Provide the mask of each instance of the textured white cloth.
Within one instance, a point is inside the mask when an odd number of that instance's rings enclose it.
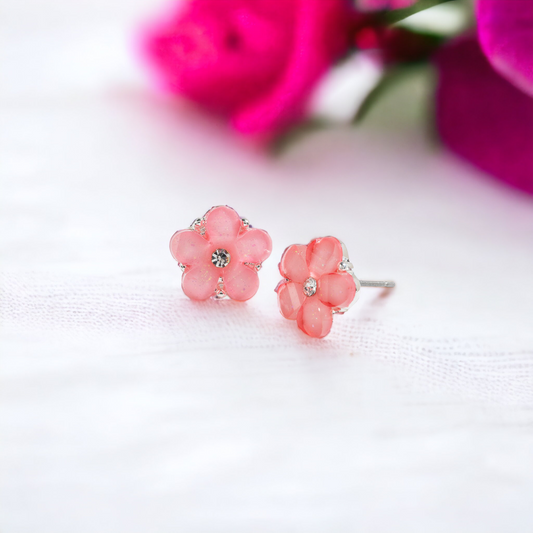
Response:
[[[151,93],[127,45],[135,22],[152,7],[150,2],[10,2],[3,15],[2,145],[0,212],[1,491],[0,528],[3,533],[272,532],[523,532],[533,528],[533,275],[533,202],[489,180],[429,144],[425,127],[423,79],[392,92],[361,129],[339,129],[312,134],[273,160],[196,111]],[[180,291],[180,273],[167,250],[170,235],[216,204],[228,204],[272,235],[275,250],[260,273],[260,293],[248,302],[190,302]],[[273,290],[279,278],[276,265],[285,246],[330,233],[347,243],[357,275],[363,279],[396,279],[398,288],[388,294],[367,288],[351,312],[335,319],[332,334],[321,342],[307,338],[279,315]]]

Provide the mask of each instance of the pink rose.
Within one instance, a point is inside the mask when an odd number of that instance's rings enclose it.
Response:
[[[302,118],[307,98],[315,84],[328,68],[348,49],[351,7],[349,0],[189,0],[178,12],[151,28],[143,40],[143,50],[160,84],[172,93],[180,94],[213,112],[227,116],[235,128],[243,133],[276,133]]]

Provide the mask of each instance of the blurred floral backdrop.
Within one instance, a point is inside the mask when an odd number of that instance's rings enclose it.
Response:
[[[434,101],[434,117],[428,116],[446,146],[478,168],[510,185],[533,194],[533,2],[529,0],[479,0],[475,3],[459,0],[312,0],[185,0],[145,26],[139,40],[140,54],[159,89],[184,97],[227,121],[234,130],[272,145],[278,146],[306,128],[331,126],[340,121],[359,125],[370,107],[379,104],[381,94],[415,64],[432,64],[437,71]],[[341,119],[315,111],[325,86],[333,93],[334,104],[346,107]],[[335,87],[351,76],[362,80],[351,101],[335,101]],[[333,84],[326,81],[339,69],[342,73]]]

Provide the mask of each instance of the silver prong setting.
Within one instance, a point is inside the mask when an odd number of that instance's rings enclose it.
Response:
[[[224,282],[222,277],[219,277],[218,282],[213,295],[212,298],[216,300],[220,300],[229,299],[229,297],[225,289]]]
[[[259,272],[260,271],[262,267],[262,263],[258,263],[244,262],[244,265],[249,267],[257,272]]]
[[[339,271],[349,272],[353,271],[353,265],[349,260],[347,257],[343,257],[342,261],[339,264]]]
[[[205,224],[206,220],[206,216],[205,215],[202,217],[196,218],[191,224],[189,228],[190,229],[199,233],[203,236],[205,234],[206,230]]]
[[[356,292],[354,298],[348,306],[340,308],[341,307],[333,308],[332,310],[333,314],[344,314],[356,303],[359,298],[360,294],[361,284],[359,280],[355,274],[353,269],[353,265],[350,260],[348,250],[346,246],[343,241],[338,240],[341,244],[343,253],[343,257],[338,267],[338,273],[347,273],[351,275],[353,279],[356,286]]]

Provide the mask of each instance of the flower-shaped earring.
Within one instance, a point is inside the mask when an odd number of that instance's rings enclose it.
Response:
[[[349,260],[347,249],[343,243],[334,237],[329,236],[312,240],[308,245],[290,245],[283,254],[279,266],[280,273],[285,279],[280,282],[276,289],[281,314],[287,319],[296,320],[299,328],[309,336],[317,338],[325,337],[331,330],[334,314],[344,314],[357,300],[361,286],[393,288],[396,284],[391,281],[359,281],[353,272],[353,266]]]
[[[177,231],[172,237],[170,243],[171,253],[183,272],[182,279],[182,287],[185,294],[193,300],[205,300],[211,297],[218,299],[228,297],[235,300],[244,301],[253,297],[258,290],[259,282],[257,273],[266,259],[270,256],[272,245],[271,239],[266,231],[252,228],[247,220],[240,217],[235,210],[228,206],[217,206],[212,208],[201,218],[196,219],[188,229]]]

